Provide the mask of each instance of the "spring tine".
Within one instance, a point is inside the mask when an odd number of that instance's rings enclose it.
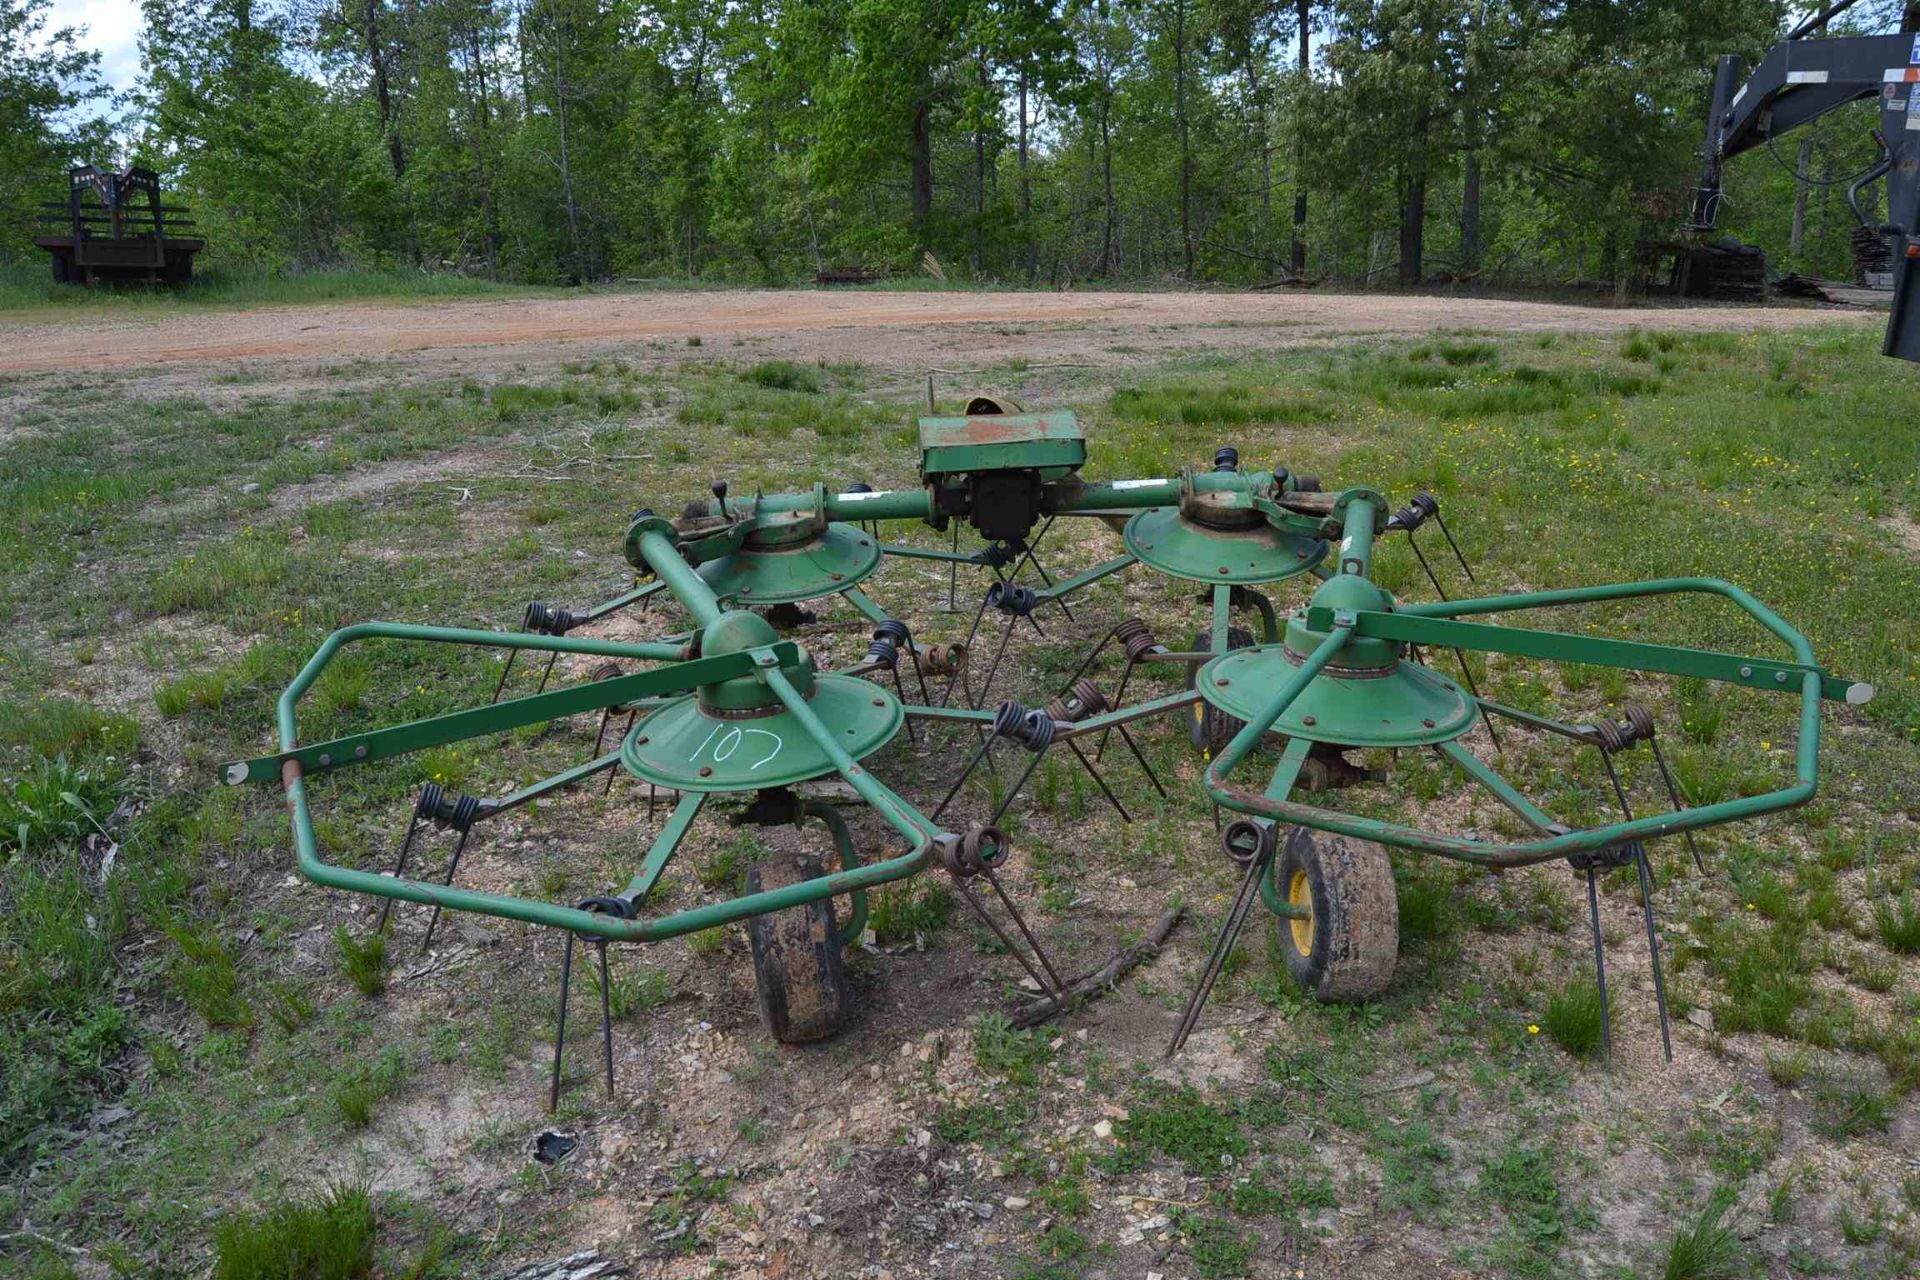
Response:
[[[421,824],[416,807],[398,857],[393,875],[396,880],[404,875],[412,843]],[[384,935],[387,931],[392,908],[395,898],[385,898],[382,903],[382,907],[375,931],[376,935]]]
[[[1168,1059],[1178,1054],[1197,1025],[1200,1014],[1235,943],[1256,895],[1258,879],[1272,854],[1268,852],[1254,859],[1249,866],[1203,970],[1165,1054]]]
[[[1470,694],[1478,706],[1479,700],[1477,684],[1463,652],[1456,648],[1452,650],[1460,667],[1464,681]],[[1504,755],[1504,746],[1489,712],[1482,704],[1479,708],[1482,721],[1497,752]]]
[[[497,703],[517,658],[518,649],[510,649],[490,702]]]
[[[1034,957],[1044,969],[1051,984],[1050,993],[1057,1007],[1063,1007],[1069,999],[1066,986],[1043,948],[993,870],[987,868],[983,873],[1031,950]]]
[[[1141,767],[1145,775],[1163,800],[1168,796],[1155,772],[1124,724],[1117,724],[1115,727]],[[1095,760],[1099,760],[1096,752]]]
[[[601,755],[605,731],[613,711],[612,706],[603,709],[602,716],[597,729],[595,743],[592,754],[595,759]]]
[[[957,571],[958,559],[949,560],[950,578],[949,602],[948,611],[953,612],[957,611]],[[959,537],[959,527],[957,523],[952,526],[952,552],[957,557]]]
[[[649,781],[648,788],[648,817],[651,822],[655,815],[655,808],[657,797],[657,785]]]
[[[1470,583],[1477,585],[1477,579],[1449,529],[1443,517],[1435,510],[1434,518]]]
[[[1599,995],[1602,1029],[1603,1054],[1611,1061],[1611,1047],[1610,1024],[1603,938],[1598,906],[1596,869],[1590,864],[1586,869],[1585,875],[1590,912],[1597,983]]]
[[[943,708],[949,705],[953,694],[962,675],[967,675],[967,689],[969,697],[974,697],[970,674],[971,663],[964,663],[950,676],[940,704]],[[986,608],[986,597],[983,592],[980,604],[967,634],[967,638],[962,647],[970,654]],[[977,709],[980,704],[976,698],[970,705]]]
[[[1636,841],[1634,845],[1635,862],[1640,884],[1644,921],[1648,939],[1665,1058],[1668,1063],[1673,1061],[1667,1003],[1665,992],[1657,926],[1652,900],[1653,885],[1644,844]]]
[[[1019,947],[992,916],[966,879],[957,875],[952,878],[963,896],[976,914],[1034,981],[1039,986],[1045,991],[1048,987],[1048,979],[1026,956],[1025,952]],[[1065,1001],[1062,994],[1050,992],[1056,1004],[1060,1005]]]
[[[897,692],[901,702],[905,704],[908,700],[896,661],[892,669],[892,673]],[[913,721],[914,717],[905,717],[910,743],[917,747],[919,743],[918,733]]]
[[[1051,589],[1054,585],[1054,581],[1037,558],[1036,552],[1038,546],[1052,526],[1056,517],[1049,515],[1025,553],[1025,558],[1032,566],[1047,588]],[[1063,597],[1056,597],[1055,601],[1069,621],[1073,621],[1074,616]]]
[[[1414,553],[1424,572],[1442,602],[1447,602],[1450,598],[1438,579],[1431,566],[1418,544],[1413,532],[1409,530],[1407,534],[1407,544]]]
[[[617,764],[615,767],[608,770],[607,778],[603,791],[603,797],[610,795],[612,785],[621,771]],[[637,716],[637,710],[629,712],[626,722],[621,732],[622,742],[631,730]],[[597,746],[595,755],[599,754]]]
[[[1014,628],[1014,618],[1009,617],[992,661],[975,696],[983,701],[986,692],[990,691],[998,666],[1004,657]],[[980,709],[981,701],[975,701],[974,710]]]
[[[983,756],[988,756],[996,736],[990,731],[986,736],[937,808],[929,816],[929,821],[937,821],[964,785],[966,781]]]
[[[1648,742],[1672,804],[1677,811],[1688,807],[1683,802],[1672,773],[1665,759],[1656,737],[1649,737]],[[1688,830],[1682,834],[1698,871],[1704,876],[1705,868],[1692,831]]]
[[[1067,744],[1102,793],[1120,816],[1124,822],[1131,824],[1131,817],[1076,742],[1068,740]]]
[[[1116,710],[1124,705],[1124,695],[1133,670],[1138,662],[1130,658],[1117,685],[1113,705]],[[1095,754],[1095,760],[1102,759],[1108,742],[1109,732],[1103,732]]]
[[[610,981],[608,963],[608,943],[603,939],[598,942],[603,1047],[607,1096],[611,1101],[615,1096],[614,1060],[612,1037],[610,997]]]
[[[1021,792],[1046,753],[1044,750],[1031,752],[1029,762],[1015,783],[1006,793],[986,825],[997,826],[1012,802]]]
[[[565,1032],[570,981],[570,975],[575,936],[571,931],[567,931],[563,960],[560,989],[560,999],[549,1095],[549,1115],[556,1110],[561,1085]]]
[[[931,705],[930,697],[924,671],[921,670],[918,658],[918,646],[909,630],[906,637],[909,659],[917,677],[922,697],[922,705]],[[905,697],[903,692],[902,697],[904,702]]]
[[[461,857],[470,835],[470,828],[461,832],[450,860],[444,879],[445,884],[450,885],[453,881]],[[430,949],[432,940],[441,914],[441,907],[434,905],[422,946],[423,951]]]
[[[1647,934],[1665,1057],[1667,1062],[1672,1063],[1670,1030],[1656,919],[1652,902],[1654,882],[1644,842],[1635,839],[1628,847],[1638,876],[1644,921]],[[1600,754],[1626,820],[1633,821],[1632,809],[1611,760],[1611,753],[1603,748]]]
[[[555,651],[550,656],[539,685],[535,694],[544,692],[556,664],[559,651]]]

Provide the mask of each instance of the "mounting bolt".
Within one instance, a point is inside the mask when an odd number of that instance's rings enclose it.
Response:
[[[318,758],[318,763],[323,766],[328,766],[332,764],[332,758],[330,754],[323,753]]]
[[[1216,681],[1217,686],[1222,688],[1229,687],[1231,683],[1229,679],[1220,679]]]
[[[1777,684],[1785,684],[1788,679],[1788,672],[1781,670],[1775,672],[1775,679]]]
[[[1751,678],[1753,674],[1753,670],[1751,666],[1744,665],[1739,668],[1739,675],[1744,679]]]
[[[1430,718],[1426,719],[1423,719],[1422,724],[1424,728],[1431,729],[1435,727],[1435,721]]]
[[[1317,718],[1310,715],[1303,718],[1302,724],[1309,727],[1317,724]]]
[[[369,748],[363,744],[355,747],[355,755],[357,759],[365,759],[369,753]]]
[[[703,766],[699,771],[699,776],[704,778],[711,776],[713,771],[710,766]]]

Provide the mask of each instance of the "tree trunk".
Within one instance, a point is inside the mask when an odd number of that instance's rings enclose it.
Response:
[[[585,278],[580,239],[578,212],[571,175],[567,107],[568,92],[565,78],[564,47],[570,35],[570,24],[563,18],[553,36],[552,74],[562,187],[568,222],[573,260],[573,275],[577,283]]]
[[[1470,276],[1477,271],[1481,252],[1481,173],[1480,154],[1477,146],[1465,153],[1463,164],[1463,189],[1460,219],[1462,274]]]
[[[1305,152],[1304,132],[1299,123],[1310,78],[1310,52],[1311,0],[1297,0],[1297,20],[1299,36],[1299,69],[1300,77],[1295,120],[1293,233],[1290,256],[1291,271],[1297,277],[1305,275],[1306,247],[1304,236],[1307,213],[1307,199],[1304,180]]]
[[[1185,278],[1191,280],[1194,275],[1194,245],[1191,229],[1191,161],[1189,125],[1186,100],[1186,0],[1175,0],[1175,109],[1180,152],[1179,163],[1179,219]]]
[[[986,181],[986,130],[984,117],[975,121],[974,138],[974,189],[972,273],[977,279],[984,270]],[[988,79],[984,56],[976,53],[976,78],[982,89],[986,89]]]
[[[407,163],[402,141],[395,122],[386,57],[379,30],[380,0],[365,0],[362,11],[362,28],[372,75],[378,116],[383,136],[386,140],[392,168],[396,179],[404,178]]]
[[[1812,137],[1803,139],[1798,150],[1795,170],[1796,174],[1795,196],[1789,246],[1789,260],[1797,265],[1803,249],[1807,215],[1809,189],[1807,182],[1813,144]]]
[[[931,101],[924,99],[915,105],[911,121],[910,152],[911,178],[911,225],[917,248],[928,249],[928,236],[933,197],[934,178],[931,139]]]
[[[1400,219],[1398,276],[1402,285],[1417,285],[1423,276],[1423,245],[1427,184],[1424,172],[1416,172],[1405,178],[1404,199]]]
[[[1018,138],[1019,208],[1023,239],[1025,277],[1030,284],[1034,281],[1037,270],[1037,247],[1032,224],[1032,196],[1029,163],[1029,67],[1023,62],[1019,73],[1018,92]]]
[[[1114,190],[1110,128],[1111,99],[1109,95],[1102,99],[1100,114],[1101,161],[1102,165],[1104,215],[1101,252],[1099,262],[1099,274],[1104,278],[1112,271],[1116,210]]]

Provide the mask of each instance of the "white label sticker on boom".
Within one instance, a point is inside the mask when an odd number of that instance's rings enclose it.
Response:
[[[1115,480],[1111,487],[1116,490],[1124,490],[1165,485],[1171,482],[1164,478],[1152,478],[1148,479]]]
[[[1788,85],[1801,84],[1824,84],[1828,83],[1829,73],[1825,70],[1808,70],[1804,71],[1790,71],[1787,76]]]
[[[874,491],[872,492],[843,492],[836,495],[837,500],[845,502],[861,501],[881,498],[889,495],[890,491]]]

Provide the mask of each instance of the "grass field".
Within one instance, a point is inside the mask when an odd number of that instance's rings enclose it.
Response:
[[[1870,706],[1830,709],[1821,798],[1795,813],[1705,834],[1703,877],[1673,841],[1656,848],[1678,1062],[1661,1065],[1634,887],[1623,873],[1605,883],[1616,1061],[1601,1063],[1583,897],[1563,866],[1495,877],[1436,862],[1397,858],[1403,953],[1392,993],[1352,1010],[1304,1002],[1251,929],[1186,1063],[1163,1069],[1157,1054],[1233,887],[1177,725],[1146,735],[1173,796],[1162,806],[1121,767],[1137,822],[1123,829],[1077,773],[1048,764],[1010,818],[1021,884],[1073,970],[1090,967],[1180,891],[1197,914],[1176,951],[1055,1031],[1013,1032],[1002,1018],[1013,970],[937,887],[888,894],[874,918],[881,948],[851,960],[872,1014],[831,1046],[774,1052],[754,1025],[743,938],[732,931],[614,957],[623,1089],[615,1104],[596,1091],[593,1018],[576,1012],[563,1117],[585,1151],[552,1169],[525,1159],[543,1115],[557,940],[499,922],[446,924],[450,959],[428,963],[410,912],[384,955],[368,954],[372,911],[296,883],[278,793],[217,788],[217,763],[268,750],[273,698],[330,629],[365,618],[508,626],[529,599],[585,605],[627,585],[617,543],[634,506],[673,508],[724,474],[738,493],[825,481],[913,484],[916,376],[876,367],[744,360],[693,348],[417,382],[370,363],[299,369],[290,391],[270,366],[234,365],[197,383],[21,375],[0,391],[0,1175],[0,1270],[26,1275],[488,1276],[511,1260],[595,1242],[661,1275],[806,1274],[867,1261],[919,1275],[936,1252],[990,1275],[1286,1275],[1911,1276],[1920,1255],[1920,458],[1911,373],[1853,325],[1790,334],[1448,335],[1046,375],[1089,429],[1093,475],[1164,474],[1232,442],[1248,463],[1440,497],[1486,592],[1701,573],[1733,579],[1801,627],[1831,671],[1879,687]],[[1764,791],[1790,774],[1794,725],[1784,699],[1496,658],[1475,671],[1502,701],[1576,719],[1648,701],[1690,801]],[[330,777],[315,801],[330,858],[384,867],[421,781],[490,795],[580,759],[592,724],[523,732]],[[658,822],[626,786],[543,804],[463,865],[462,881],[570,901],[623,881]],[[389,648],[334,665],[302,709],[308,737],[453,709],[490,693],[497,662]],[[1186,590],[1138,576],[1108,582],[1018,659],[1031,693],[1064,676],[1105,621],[1138,612],[1170,641],[1199,614]],[[1672,602],[1585,610],[1567,621],[1648,640],[1773,653],[1733,612]],[[1409,757],[1341,803],[1463,827],[1500,824],[1439,767]],[[1502,769],[1569,822],[1608,817],[1597,763],[1513,734]],[[761,847],[749,831],[705,834],[659,898],[673,908],[723,895]],[[873,589],[934,640],[965,630],[927,581],[890,568]],[[924,798],[953,760],[896,743],[875,768]],[[1414,599],[1431,592],[1399,544],[1380,555],[1381,580]],[[1062,565],[1111,553],[1093,532],[1057,550]],[[1017,390],[1030,376],[1014,362],[987,380]]]
[[[434,299],[458,297],[506,297],[563,294],[563,290],[501,284],[490,280],[448,273],[404,270],[274,273],[238,266],[226,267],[202,265],[192,281],[180,287],[159,288],[131,282],[87,289],[54,283],[44,261],[0,266],[0,312],[15,312],[29,319],[69,312],[124,312],[162,314],[185,308],[233,308],[368,299]]]

